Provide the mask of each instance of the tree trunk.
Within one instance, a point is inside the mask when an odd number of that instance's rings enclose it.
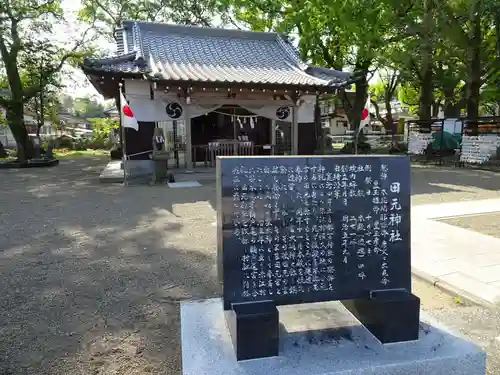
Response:
[[[22,163],[33,157],[33,145],[29,137],[28,133],[24,124],[24,111],[23,104],[14,102],[14,98],[12,98],[11,105],[7,108],[6,112],[6,116],[8,123],[10,129],[13,135],[17,145],[17,154],[18,158]]]
[[[7,157],[7,153],[2,142],[0,140],[0,158],[4,158]]]
[[[326,137],[325,131],[323,129],[321,118],[321,111],[319,99],[319,95],[316,95],[314,110],[314,124],[316,140],[316,149],[321,155],[325,154],[325,147],[327,141],[331,144],[329,137]]]
[[[433,76],[432,69],[430,61],[425,61],[423,58],[422,65],[426,64],[422,68],[423,71],[419,99],[419,119],[424,120],[430,120],[432,117],[433,91]]]
[[[360,125],[362,113],[365,105],[368,94],[368,90],[369,86],[367,79],[367,73],[368,67],[365,68],[362,75],[356,83],[355,88],[355,100],[349,115],[348,116],[351,124],[355,130],[354,147],[354,151],[356,155],[358,152],[358,148],[360,133]]]
[[[392,113],[392,108],[391,103],[392,95],[387,94],[385,100],[386,117],[385,121],[386,120],[383,124],[386,131],[392,133],[390,134],[394,134],[396,130]]]
[[[432,116],[433,118],[437,118],[439,116],[439,112],[441,107],[441,100],[436,100],[432,102],[431,111]]]
[[[444,112],[444,117],[447,118],[459,118],[460,116],[460,109],[457,104],[451,101],[445,101]]]
[[[495,28],[496,44],[496,57],[500,59],[500,6],[497,6],[494,11],[495,12],[494,17]]]
[[[496,6],[494,10],[495,35],[496,37],[496,57],[499,62],[500,60],[500,6]],[[497,114],[500,115],[500,102],[497,102]],[[500,77],[497,77],[496,81],[497,85],[497,87],[500,87]]]
[[[33,157],[33,144],[29,138],[24,122],[24,105],[23,86],[19,70],[18,59],[18,52],[11,52],[9,53],[2,52],[2,60],[7,77],[10,91],[10,96],[6,110],[6,118],[10,129],[13,135],[17,145],[17,153],[19,161],[24,162]],[[4,51],[5,47],[3,38],[0,38]]]
[[[443,87],[444,97],[445,95],[444,104],[444,118],[456,118],[460,117],[460,110],[459,103],[455,102],[454,92],[458,83],[456,83],[452,88],[452,84]]]
[[[355,89],[354,102],[351,109],[348,114],[349,121],[353,129],[357,132],[359,128],[361,120],[361,116],[366,102],[368,91],[368,87],[369,87],[366,75],[365,73],[357,82],[356,80]]]
[[[423,30],[421,42],[421,51],[420,55],[421,59],[421,72],[420,70],[421,83],[419,101],[419,120],[430,120],[432,116],[433,90],[433,65],[432,61],[433,55],[433,43],[432,39],[434,30],[433,23],[434,0],[424,0],[424,11]]]
[[[469,32],[469,43],[467,56],[468,62],[467,89],[468,87],[467,104],[467,119],[476,119],[479,115],[479,102],[481,82],[481,43],[482,37],[480,8],[481,4],[480,0],[474,0],[469,10],[469,18],[471,25]]]
[[[371,100],[371,103],[375,109],[375,116],[379,122],[380,121],[383,124],[384,128],[388,129],[387,119],[381,116],[380,111],[378,104],[375,100]],[[391,115],[392,117],[392,114]]]
[[[37,127],[36,132],[36,136],[39,137],[40,131],[41,125],[42,127],[41,115],[40,115],[41,113],[39,105],[39,101],[37,97],[35,97],[34,100],[34,104],[36,117]]]

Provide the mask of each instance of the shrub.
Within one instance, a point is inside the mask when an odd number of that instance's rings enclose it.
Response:
[[[122,152],[121,148],[117,148],[110,151],[110,156],[111,160],[121,160],[122,156]]]
[[[112,141],[109,136],[111,132],[112,132],[119,128],[119,124],[116,120],[105,118],[92,118],[88,120],[92,123],[92,132],[91,143],[95,146],[91,147],[97,149],[108,149],[113,146]]]
[[[56,138],[55,142],[56,148],[60,149],[62,148],[71,149],[69,150],[73,149],[74,146],[74,142],[72,138],[67,136],[62,136],[57,138]]]
[[[371,147],[369,143],[365,142],[362,142],[358,143],[358,154],[369,154],[371,151]],[[355,151],[354,142],[349,142],[344,145],[344,146],[340,151],[341,153],[346,154],[354,154]]]
[[[392,145],[389,151],[390,154],[406,153],[408,150],[408,145],[404,142],[399,142],[397,143]]]
[[[79,137],[74,140],[74,149],[77,151],[85,151],[88,147],[88,140],[82,137]]]
[[[8,156],[7,152],[4,147],[2,143],[0,141],[0,158],[6,158]]]

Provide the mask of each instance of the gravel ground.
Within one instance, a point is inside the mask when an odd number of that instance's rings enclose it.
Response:
[[[104,163],[102,159],[63,161],[57,168],[19,171],[0,171],[0,331],[0,374],[139,374],[148,373],[173,375],[180,369],[178,338],[179,334],[177,301],[187,298],[201,298],[217,294],[215,262],[214,208],[208,197],[214,197],[214,187],[191,189],[168,189],[164,187],[104,185],[96,181]]]
[[[470,215],[451,218],[444,219],[440,219],[441,222],[467,229],[484,234],[497,238],[500,238],[500,213],[496,212],[494,213],[483,214],[477,215]]]
[[[413,281],[413,293],[421,298],[421,308],[428,312],[439,321],[457,333],[461,334],[474,342],[486,351],[487,355],[487,368],[486,375],[496,375],[500,374],[500,311],[486,308],[468,303],[445,293],[439,289],[424,281],[414,278]]]
[[[177,374],[180,370],[178,300],[210,297],[218,293],[215,264],[216,245],[215,226],[215,185],[189,189],[169,189],[165,187],[106,185],[96,182],[105,162],[102,158],[63,160],[60,166],[48,169],[14,171],[0,170],[0,338],[0,374],[86,374]],[[500,177],[491,172],[469,171],[442,168],[416,167],[413,174],[413,203],[418,204],[497,197]],[[423,285],[415,289],[422,298],[424,308],[428,308],[440,319],[468,332],[477,342],[494,344],[500,320],[496,314],[474,306],[463,306],[433,287]]]

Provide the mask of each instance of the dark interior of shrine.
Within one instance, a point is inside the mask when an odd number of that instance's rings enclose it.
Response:
[[[204,147],[211,142],[227,140],[247,140],[253,143],[254,147],[253,152],[260,155],[261,146],[266,145],[271,143],[271,120],[258,116],[239,106],[221,106],[216,110],[201,116],[191,119],[191,126],[192,142],[194,150],[192,158],[196,161],[204,161],[206,153]],[[242,136],[248,136],[243,139]]]
[[[244,135],[248,136],[248,140],[257,145],[271,144],[271,120],[254,114],[241,107],[235,106],[222,106],[216,110],[207,114],[191,119],[192,141],[193,146],[200,145],[206,145],[210,142],[221,140],[237,140],[240,136]]]

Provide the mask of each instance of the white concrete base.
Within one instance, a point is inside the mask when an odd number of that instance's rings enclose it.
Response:
[[[120,183],[124,182],[124,174],[122,162],[121,160],[114,160],[109,162],[104,169],[99,177],[99,181],[103,183]],[[146,178],[152,175],[152,160],[129,160],[128,163],[128,175],[127,175],[129,179],[140,178]]]
[[[202,185],[197,181],[186,181],[184,182],[176,182],[170,183],[169,181],[168,186],[171,188],[182,188],[197,187],[201,187]]]
[[[455,336],[433,322],[421,324],[420,340],[413,342],[383,345],[377,340],[347,312],[340,303],[334,302],[280,307],[280,320],[283,329],[280,335],[281,348],[279,357],[237,362],[222,310],[222,303],[220,299],[211,299],[198,302],[186,302],[181,304],[181,332],[183,375],[418,375],[485,375],[485,354],[476,346],[470,342]],[[423,317],[427,322],[430,318]]]

